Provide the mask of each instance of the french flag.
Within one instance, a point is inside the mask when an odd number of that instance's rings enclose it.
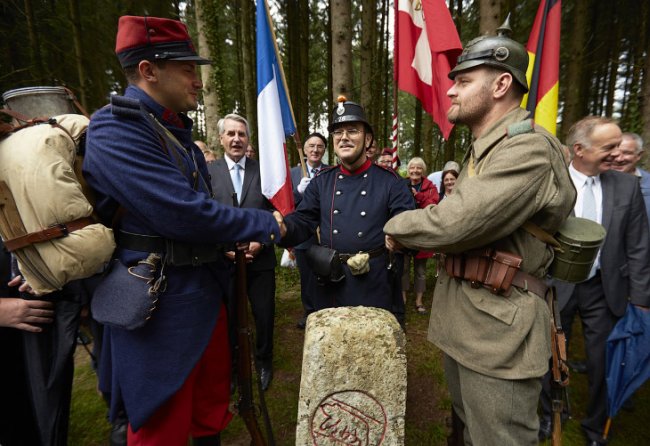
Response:
[[[257,53],[257,97],[258,131],[260,170],[262,193],[283,216],[293,211],[294,203],[288,161],[286,153],[286,136],[295,134],[296,129],[292,111],[277,50],[270,16],[266,0],[258,0],[256,17],[257,31],[256,49]]]

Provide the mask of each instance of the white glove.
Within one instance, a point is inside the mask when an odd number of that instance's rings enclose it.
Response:
[[[297,191],[302,195],[306,189],[311,180],[311,178],[307,177],[303,177],[297,187]]]

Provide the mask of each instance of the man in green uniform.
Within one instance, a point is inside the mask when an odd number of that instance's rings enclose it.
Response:
[[[523,46],[507,37],[508,26],[504,24],[496,37],[481,37],[469,42],[449,76],[455,83],[448,92],[452,104],[447,116],[451,122],[467,124],[475,140],[466,155],[453,193],[437,206],[403,213],[391,219],[384,228],[388,250],[405,248],[443,252],[450,272],[442,271],[436,285],[428,335],[429,340],[443,350],[446,377],[454,409],[464,423],[466,444],[485,445],[537,445],[538,423],[536,411],[542,376],[548,368],[550,354],[550,314],[544,299],[546,287],[541,280],[553,258],[553,250],[532,234],[536,229],[553,234],[570,213],[575,199],[575,191],[564,163],[559,141],[528,119],[528,112],[518,106],[528,89],[525,74],[529,61]],[[517,269],[517,255],[522,259]]]

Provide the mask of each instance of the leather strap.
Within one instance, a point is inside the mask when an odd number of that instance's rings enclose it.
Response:
[[[362,254],[364,253],[369,254],[369,258],[374,258],[384,254],[386,250],[386,248],[382,246],[366,252],[352,253],[339,253],[339,255],[341,262],[345,263],[350,258],[356,255],[361,253]]]
[[[90,217],[83,217],[67,223],[53,225],[40,231],[33,232],[4,242],[6,249],[11,252],[31,245],[67,236],[71,232],[78,230],[95,223],[95,221]]]
[[[541,298],[544,299],[549,288],[544,281],[529,274],[520,270],[518,270],[514,277],[511,284],[525,291],[529,291]]]

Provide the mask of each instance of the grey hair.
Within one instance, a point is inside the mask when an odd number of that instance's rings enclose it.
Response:
[[[218,121],[217,126],[218,132],[220,136],[224,134],[225,128],[225,120],[233,120],[244,124],[245,125],[247,137],[251,138],[250,137],[250,131],[248,121],[243,117],[234,113],[230,113],[232,114],[228,114]]]
[[[566,142],[568,147],[572,148],[577,144],[589,149],[592,145],[591,136],[595,128],[600,125],[611,124],[617,124],[614,120],[610,118],[597,116],[588,116],[573,124],[568,133]]]
[[[623,138],[627,138],[633,140],[636,146],[635,154],[638,154],[644,151],[644,142],[640,135],[630,132],[625,132],[622,136]]]
[[[407,167],[407,169],[416,164],[421,166],[426,173],[426,164],[424,160],[422,158],[418,157],[414,157],[408,162]]]

